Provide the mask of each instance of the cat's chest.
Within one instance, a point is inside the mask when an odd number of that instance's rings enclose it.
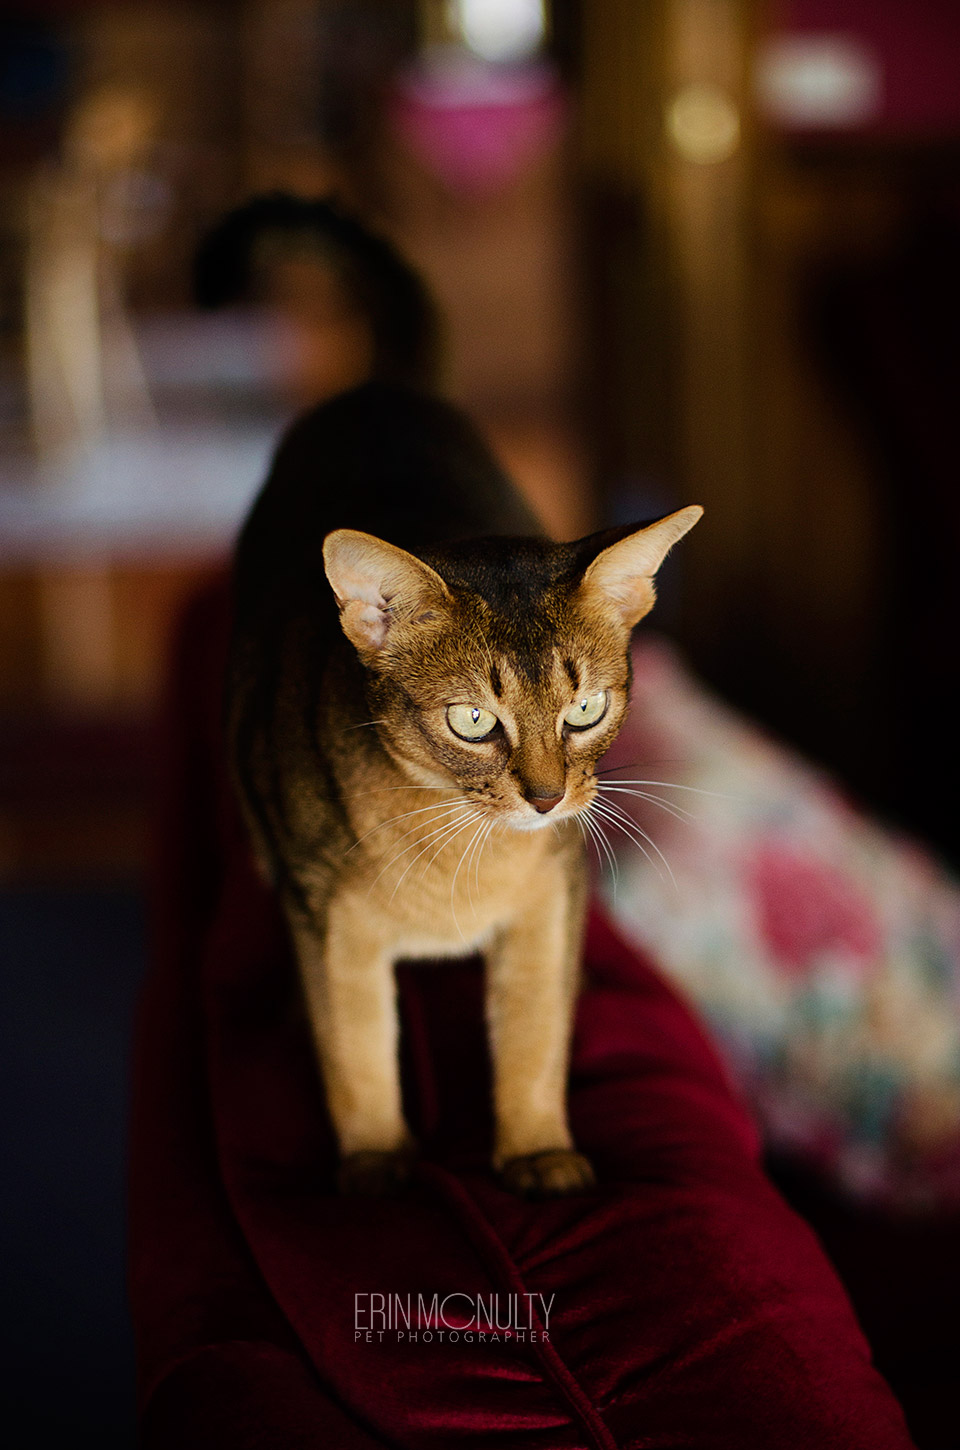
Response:
[[[563,893],[567,885],[554,836],[544,832],[518,833],[485,821],[458,831],[454,825],[438,838],[429,831],[415,837],[413,845],[399,839],[377,854],[369,853],[353,884],[364,890],[371,914],[377,916],[396,956],[424,957],[451,956],[484,949],[496,932],[521,916],[532,891]]]

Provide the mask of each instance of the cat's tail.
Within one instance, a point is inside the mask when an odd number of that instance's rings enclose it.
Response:
[[[270,256],[313,254],[320,263],[332,266],[351,303],[366,320],[372,337],[372,378],[429,387],[435,383],[439,365],[439,325],[436,311],[425,283],[388,240],[374,232],[330,198],[310,200],[279,191],[253,198],[226,215],[201,242],[194,263],[194,291],[199,305],[210,308],[258,299]]]

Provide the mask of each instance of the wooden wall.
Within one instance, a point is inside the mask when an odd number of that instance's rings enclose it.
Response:
[[[956,147],[797,143],[778,136],[756,116],[750,85],[751,58],[768,13],[759,0],[610,0],[579,6],[582,46],[579,172],[590,324],[583,371],[589,390],[598,487],[623,511],[623,483],[672,507],[700,501],[707,513],[674,565],[682,576],[681,603],[668,622],[705,678],[766,724],[839,772],[866,799],[954,851],[960,844],[945,814],[926,809],[919,783],[907,779],[936,705],[919,681],[905,701],[902,668],[909,642],[891,646],[890,620],[898,606],[889,541],[891,499],[874,454],[825,364],[814,337],[814,292],[825,270],[845,265],[867,276],[892,244],[917,172],[956,177]],[[740,144],[712,161],[687,156],[670,135],[670,107],[690,84],[721,94],[737,112]],[[939,766],[955,770],[945,746]],[[909,508],[909,481],[900,507]]]

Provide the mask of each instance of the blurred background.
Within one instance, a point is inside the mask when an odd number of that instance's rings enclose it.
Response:
[[[171,629],[187,596],[223,563],[284,422],[350,377],[357,327],[317,259],[289,253],[262,261],[259,283],[240,304],[207,312],[194,305],[191,264],[199,240],[227,209],[264,190],[339,196],[395,239],[429,279],[447,322],[446,389],[473,413],[558,538],[700,502],[708,515],[667,575],[658,620],[708,682],[766,727],[829,766],[856,798],[957,861],[960,843],[952,686],[960,621],[956,420],[960,379],[960,8],[949,0],[405,0],[33,0],[0,19],[0,1056],[10,1095],[3,1130],[6,1298],[2,1372],[5,1423],[29,1426],[28,1443],[132,1445],[131,1355],[123,1305],[123,1142],[130,1019],[143,959],[154,727]]]

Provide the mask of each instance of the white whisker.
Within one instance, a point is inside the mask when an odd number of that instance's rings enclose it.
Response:
[[[728,792],[714,791],[675,782],[669,782],[657,780],[619,780],[612,783],[621,786],[651,786],[681,790],[721,799],[734,800],[738,799],[738,795]]]
[[[487,843],[492,833],[499,824],[494,818],[491,818],[486,831],[481,840],[477,857],[474,866],[474,873],[477,895],[478,899],[481,895],[480,880],[479,878],[481,859]]]
[[[602,792],[626,794],[657,805],[666,812],[678,820],[687,823],[695,821],[697,817],[683,807],[677,806],[661,797],[652,793],[633,789],[627,786],[614,785],[606,782],[598,782],[598,789]]]
[[[341,798],[346,799],[353,799],[373,794],[386,793],[396,791],[418,792],[429,791],[456,791],[457,787],[453,784],[442,786],[411,785],[377,788],[356,792],[348,793]]]
[[[598,860],[602,868],[603,863],[598,848],[602,848],[613,875],[615,894],[619,883],[619,870],[615,855],[608,841],[599,821],[589,817],[589,807],[583,813],[584,820],[594,839],[597,846]]]
[[[475,819],[478,813],[470,811],[463,817],[448,823],[438,831],[434,832],[423,848],[411,861],[404,870],[395,886],[390,898],[391,902],[395,897],[399,888],[406,876],[419,859],[429,850],[431,845],[436,845],[437,848],[424,869],[423,876],[436,860],[448,842]]]
[[[616,826],[636,844],[662,877],[653,859],[636,838],[637,834],[651,846],[666,868],[677,894],[680,894],[672,869],[663,852],[653,839],[634,821],[614,804],[596,799],[589,809],[595,809],[608,820],[610,824]]]
[[[595,800],[588,808],[588,812],[596,811],[604,816],[608,823],[616,827],[635,845],[641,850],[642,854],[646,857],[662,880],[663,876],[656,862],[639,839],[621,822],[614,817],[603,812],[600,800]]]
[[[447,835],[438,837],[435,844],[436,848],[423,867],[420,874],[420,880],[423,881],[431,868],[448,844],[454,840],[461,830],[468,828],[477,817],[478,812],[474,811],[471,815],[467,816],[463,822],[458,824],[456,829]]]
[[[456,928],[462,940],[466,941],[458,920],[455,903],[455,893],[457,880],[462,866],[469,850],[479,838],[486,824],[485,818],[481,817],[479,825],[467,845],[462,852],[452,877],[450,896],[451,910]]]
[[[580,830],[585,846],[586,846],[587,839],[582,821],[579,814],[573,817],[573,818]]]
[[[586,809],[575,818],[584,837],[585,845],[592,845],[597,858],[598,867],[602,870],[603,866],[603,859],[601,855],[599,842],[593,828],[593,823],[589,819]]]
[[[477,915],[477,904],[474,898],[470,880],[470,871],[476,855],[482,844],[485,834],[492,823],[489,819],[485,819],[480,831],[471,843],[470,856],[467,862],[466,877],[468,901],[474,920]],[[479,898],[479,881],[477,887],[477,894]]]
[[[361,836],[350,846],[345,854],[349,854],[360,844],[370,836],[387,826],[399,823],[411,817],[430,812],[435,813],[437,817],[449,811],[464,807],[466,803],[461,800],[446,804],[438,803],[399,814],[375,825]],[[419,827],[419,823],[400,837],[401,840],[414,833]]]
[[[441,825],[429,831],[427,836],[419,836],[407,846],[396,852],[378,874],[370,888],[371,892],[389,868],[404,855],[425,841],[429,841],[460,819],[465,819],[468,812],[464,811],[463,816],[455,818],[453,822],[447,820]],[[432,823],[422,823],[428,825]]]

